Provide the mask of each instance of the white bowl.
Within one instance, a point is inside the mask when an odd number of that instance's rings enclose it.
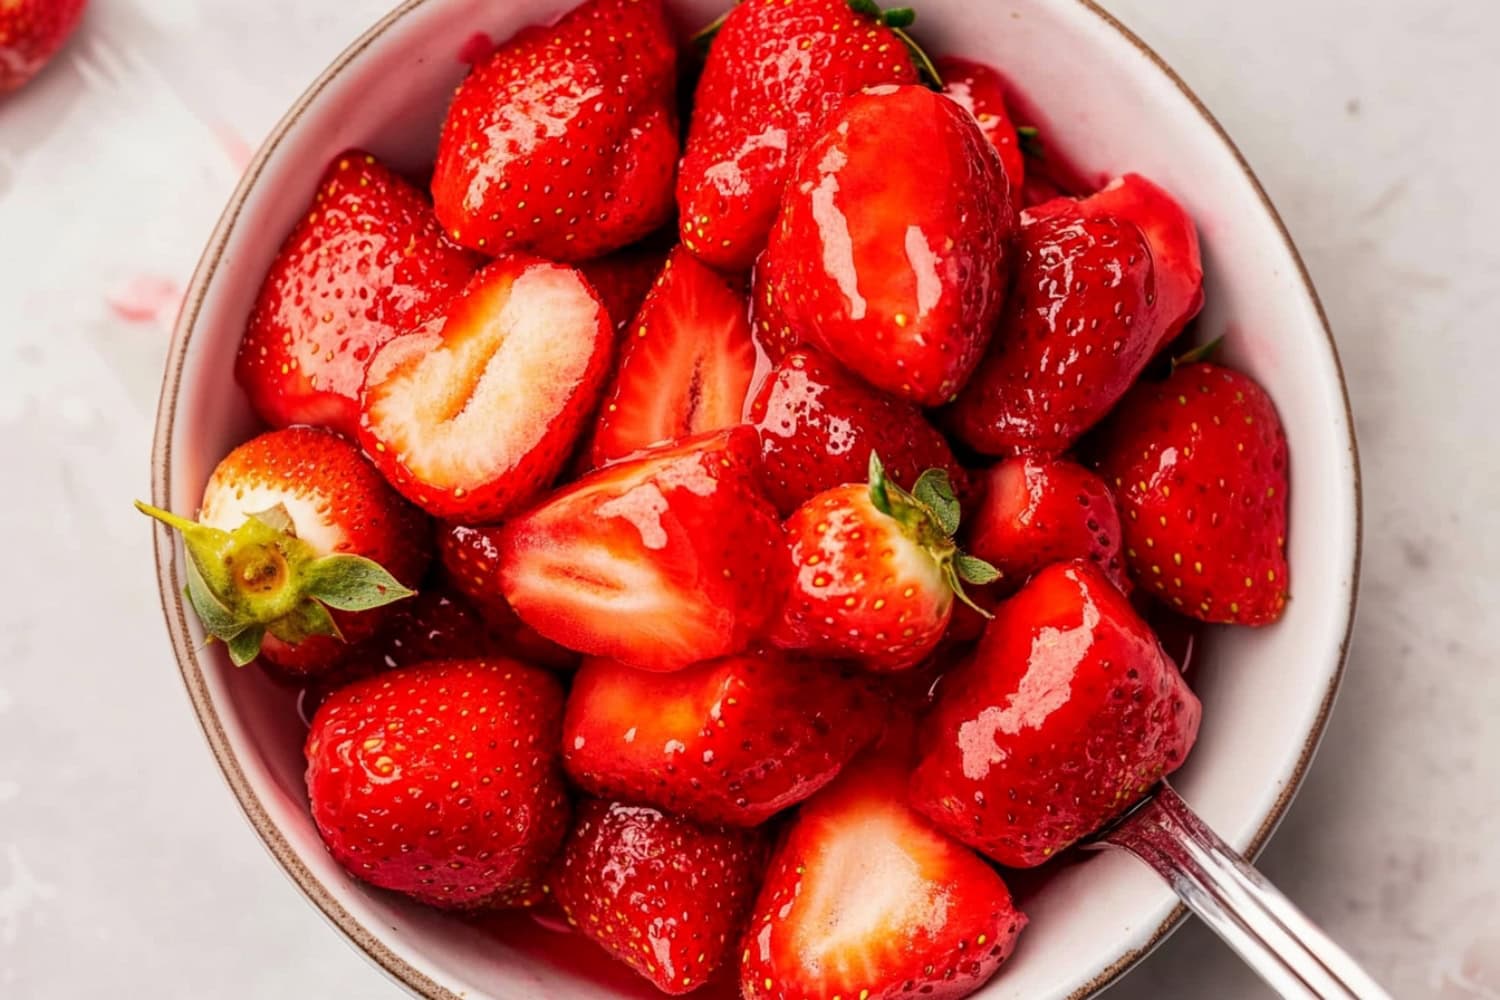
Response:
[[[1047,141],[1068,150],[1090,174],[1140,171],[1175,192],[1198,221],[1205,251],[1207,303],[1201,322],[1206,335],[1228,334],[1225,357],[1269,388],[1287,429],[1292,467],[1290,552],[1293,599],[1282,622],[1265,630],[1213,630],[1194,676],[1206,712],[1201,738],[1177,783],[1183,794],[1233,846],[1254,854],[1283,815],[1311,758],[1337,688],[1355,603],[1360,517],[1355,445],[1335,348],[1308,277],[1273,207],[1222,129],[1166,65],[1119,24],[1085,0],[922,0],[918,30],[930,49],[998,64],[1045,112]],[[231,374],[235,349],[261,277],[332,155],[361,145],[401,167],[419,169],[430,162],[447,97],[465,70],[456,54],[479,29],[499,39],[572,6],[575,0],[409,0],[354,43],[296,102],[255,158],[208,243],[177,326],[163,386],[155,440],[153,502],[180,512],[193,511],[214,463],[255,427]],[[299,888],[357,947],[414,993],[433,998],[649,996],[651,989],[571,939],[539,930],[522,916],[475,924],[423,909],[355,883],[325,854],[305,807],[301,727],[288,692],[202,648],[202,632],[182,604],[182,551],[164,530],[158,532],[157,556],[163,604],[182,673],[213,752],[252,824]],[[1102,989],[1168,934],[1182,914],[1169,890],[1124,856],[1108,853],[1060,869],[1026,901],[1032,922],[1014,959],[980,995],[991,1000],[1081,998]],[[730,0],[673,0],[685,23],[707,23]]]

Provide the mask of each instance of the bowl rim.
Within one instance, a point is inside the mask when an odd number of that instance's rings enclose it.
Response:
[[[403,987],[426,1000],[460,1000],[460,996],[410,964],[349,913],[330,890],[300,860],[247,779],[209,693],[187,618],[175,541],[170,531],[156,524],[154,552],[160,602],[181,676],[210,750],[243,813],[275,860],[308,900],[365,957]],[[1161,56],[1095,0],[1071,0],[1144,56],[1184,97],[1231,154],[1273,224],[1296,269],[1296,277],[1314,309],[1329,350],[1344,411],[1351,470],[1355,529],[1346,624],[1338,649],[1338,660],[1293,772],[1249,843],[1247,857],[1258,855],[1294,800],[1324,733],[1344,674],[1357,607],[1363,542],[1363,499],[1359,455],[1346,378],[1324,307],[1286,225],[1241,151],[1205,104]],[[194,271],[173,330],[160,389],[151,457],[152,504],[164,507],[170,503],[173,434],[187,352],[208,289],[223,258],[231,231],[273,153],[323,90],[379,38],[420,7],[439,0],[404,0],[359,36],[304,90],[260,145],[221,214]],[[1156,928],[1066,999],[1083,1000],[1109,987],[1156,948],[1186,917],[1186,908],[1179,904]]]

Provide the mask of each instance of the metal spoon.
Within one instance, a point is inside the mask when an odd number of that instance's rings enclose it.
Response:
[[[1187,907],[1221,937],[1276,992],[1289,1000],[1391,1000],[1388,994],[1344,952],[1254,868],[1216,835],[1166,782],[1162,782],[1124,817],[1082,846],[1095,851],[1110,848],[1125,851],[1147,864],[1171,886]]]

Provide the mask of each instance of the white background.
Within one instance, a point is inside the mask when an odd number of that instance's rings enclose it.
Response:
[[[174,302],[247,154],[314,74],[386,7],[382,0],[311,4],[285,0],[96,0],[83,32],[59,63],[18,97],[0,103],[0,489],[6,558],[0,571],[0,996],[7,998],[397,997],[398,992],[343,944],[285,880],[239,815],[202,742],[173,667],[155,597],[147,526],[128,501],[147,494],[149,434]],[[1500,363],[1500,197],[1495,196],[1496,98],[1500,93],[1500,4],[1484,0],[1111,0],[1105,4],[1168,58],[1222,120],[1261,176],[1308,260],[1343,351],[1362,444],[1366,507],[1365,570],[1359,622],[1344,693],[1304,792],[1262,861],[1268,873],[1401,996],[1500,999],[1500,641],[1490,616],[1500,598]],[[1115,1000],[1267,996],[1206,932],[1189,925],[1110,995]]]

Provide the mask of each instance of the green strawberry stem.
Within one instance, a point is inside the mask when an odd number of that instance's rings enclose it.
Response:
[[[731,13],[733,8],[731,7],[707,25],[691,36],[690,43],[705,53]]]
[[[266,633],[292,645],[315,635],[344,639],[329,609],[354,612],[372,609],[414,595],[374,560],[347,554],[321,555],[296,535],[292,519],[282,504],[250,516],[233,532],[211,527],[137,501],[137,509],[181,533],[188,558],[185,594],[208,634],[224,643],[237,667],[256,658]]]
[[[966,592],[964,584],[986,585],[1000,578],[1000,572],[987,562],[959,550],[954,539],[960,523],[960,508],[947,473],[941,469],[929,469],[921,474],[910,493],[889,481],[878,455],[871,451],[869,467],[869,486],[871,502],[878,511],[898,521],[906,534],[922,546],[937,563],[945,581],[956,597],[986,618],[993,617],[991,613],[974,602]]]
[[[1024,125],[1016,127],[1018,142],[1024,155],[1037,159],[1045,159],[1045,147],[1040,135],[1038,126]]]
[[[932,60],[907,30],[916,20],[916,11],[908,6],[882,10],[876,0],[847,0],[849,7],[857,13],[871,17],[891,30],[907,48],[918,68],[919,72],[933,89],[942,90],[944,86],[942,79]]]
[[[1179,367],[1212,359],[1218,352],[1222,344],[1224,337],[1220,335],[1205,343],[1197,345],[1171,359],[1170,370],[1174,371]]]

